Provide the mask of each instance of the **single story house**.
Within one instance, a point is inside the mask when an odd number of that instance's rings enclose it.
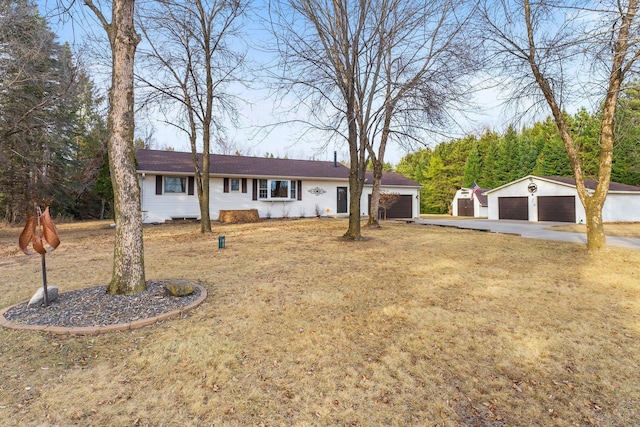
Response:
[[[530,175],[486,192],[488,200],[488,219],[509,219],[535,221],[551,221],[577,223],[586,223],[586,216],[584,208],[578,196],[574,178],[536,176]],[[611,182],[602,213],[604,222],[640,222],[640,187]],[[592,194],[597,184],[595,179],[586,179],[584,184]]]
[[[210,214],[212,219],[217,219],[221,210],[238,210],[257,209],[261,218],[333,216],[348,216],[349,202],[349,169],[338,162],[268,158],[210,154]],[[200,210],[195,188],[194,171],[191,152],[181,152],[141,149],[136,152],[137,170],[141,192],[141,202],[144,222],[163,222],[167,220],[189,218],[200,219]],[[387,218],[415,218],[419,216],[419,184],[399,174],[386,172],[382,177],[382,191],[398,193],[401,198],[387,211]],[[369,200],[372,189],[372,176],[368,172],[361,200],[362,215],[368,215]]]
[[[486,218],[488,215],[488,202],[487,197],[484,193],[490,189],[477,188],[475,191],[471,188],[466,188],[464,187],[457,190],[454,196],[451,207],[452,216],[466,216],[480,218],[478,217]]]

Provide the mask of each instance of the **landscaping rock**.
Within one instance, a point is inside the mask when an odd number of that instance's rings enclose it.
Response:
[[[178,297],[190,295],[194,292],[194,288],[192,284],[188,281],[184,280],[178,280],[174,281],[169,281],[164,284],[165,289],[169,295]]]
[[[44,288],[40,287],[29,301],[28,306],[44,304]],[[47,289],[48,303],[55,301],[58,297],[58,287],[54,286],[48,286]]]

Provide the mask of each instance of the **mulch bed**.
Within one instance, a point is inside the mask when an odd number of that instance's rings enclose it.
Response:
[[[133,295],[110,295],[106,293],[106,286],[101,286],[70,291],[60,293],[58,299],[52,302],[46,307],[42,305],[27,307],[27,302],[19,304],[7,310],[3,315],[9,322],[26,325],[40,325],[70,327],[80,327],[103,326],[129,323],[133,321],[153,317],[186,307],[200,297],[200,289],[194,286],[194,291],[190,296],[176,297],[167,294],[163,281],[147,281],[147,291]]]

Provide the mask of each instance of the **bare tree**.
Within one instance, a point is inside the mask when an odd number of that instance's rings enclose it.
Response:
[[[400,144],[404,140],[414,140],[437,127],[443,128],[449,121],[451,111],[463,109],[469,104],[470,86],[467,79],[479,69],[480,61],[475,48],[477,41],[464,31],[475,11],[474,3],[464,0],[430,1],[382,0],[376,6],[373,18],[374,41],[367,49],[370,78],[359,81],[357,87],[358,99],[364,101],[359,110],[360,128],[368,137],[367,149],[373,168],[373,187],[368,225],[378,227],[378,210],[385,151],[390,139]]]
[[[494,2],[486,1],[483,10],[484,22],[483,33],[492,43],[494,61],[503,65],[503,70],[513,88],[512,95],[519,101],[544,102],[549,107],[565,146],[575,178],[578,195],[586,211],[588,250],[593,251],[606,247],[602,211],[610,183],[613,147],[615,139],[615,119],[619,96],[629,75],[637,72],[636,61],[640,55],[639,30],[636,20],[638,0],[618,1],[611,0],[587,1],[519,0],[514,2],[498,1]],[[601,106],[599,159],[596,190],[592,193],[587,189],[578,146],[564,117],[563,110],[572,99],[590,100],[595,92],[599,97],[594,102]]]
[[[148,48],[141,49],[139,53],[141,60],[137,77],[149,91],[145,101],[157,105],[167,118],[166,122],[182,130],[189,136],[201,217],[200,225],[202,233],[211,232],[209,190],[209,157],[212,133],[222,133],[224,116],[234,120],[237,115],[233,96],[224,92],[224,87],[238,80],[237,72],[244,60],[244,54],[236,52],[231,45],[232,38],[237,35],[237,24],[245,12],[248,3],[240,0],[197,0],[190,2],[166,0],[147,3],[139,13],[141,27]],[[175,112],[175,106],[179,107],[183,121],[172,116]],[[202,156],[199,160],[197,145],[199,136],[202,144]]]
[[[89,0],[83,0],[85,5],[95,14],[107,34],[111,46],[112,62],[112,82],[109,94],[108,133],[108,146],[109,164],[114,194],[115,234],[114,263],[112,277],[107,290],[109,294],[130,294],[146,290],[142,228],[142,217],[140,207],[140,191],[136,172],[133,143],[134,137],[134,57],[140,38],[134,27],[134,0],[112,0],[111,5],[111,23],[106,19],[99,4]]]
[[[373,14],[374,5],[369,1],[355,2],[344,0],[274,0],[270,6],[272,28],[278,41],[277,48],[281,58],[281,88],[285,94],[291,89],[300,101],[296,107],[306,108],[310,115],[309,126],[328,132],[337,138],[346,140],[349,147],[349,226],[344,238],[356,240],[361,239],[360,202],[364,181],[367,156],[367,139],[365,133],[359,132],[356,117],[358,110],[356,87],[365,58],[367,44],[374,41],[367,17]]]
[[[394,205],[400,198],[400,194],[396,192],[391,192],[381,191],[379,195],[379,207],[383,209],[384,215],[384,220],[388,219],[387,218],[387,213],[388,209]]]
[[[446,110],[461,99],[463,77],[476,69],[469,47],[463,47],[464,37],[461,31],[473,9],[464,1],[365,0],[357,2],[345,0],[274,0],[271,7],[273,27],[282,61],[280,84],[287,95],[292,90],[300,101],[295,108],[305,107],[310,113],[309,125],[346,140],[349,146],[350,179],[349,228],[344,237],[360,239],[360,202],[367,160],[371,159],[374,169],[374,188],[369,224],[378,225],[377,213],[384,156],[388,141],[416,138],[431,126],[446,122]]]

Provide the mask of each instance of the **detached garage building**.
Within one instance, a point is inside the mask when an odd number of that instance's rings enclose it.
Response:
[[[488,200],[488,218],[496,220],[501,219],[579,223],[586,223],[585,211],[579,199],[574,178],[552,177],[541,177],[531,175],[486,192]],[[611,182],[603,210],[603,222],[640,222],[640,187]],[[597,181],[588,178],[585,182],[588,190],[592,193],[595,189]]]

